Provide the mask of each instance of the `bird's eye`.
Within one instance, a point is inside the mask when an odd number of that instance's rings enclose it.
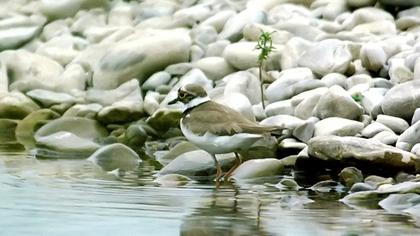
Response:
[[[185,93],[179,93],[179,98],[183,99],[184,98],[188,95]]]

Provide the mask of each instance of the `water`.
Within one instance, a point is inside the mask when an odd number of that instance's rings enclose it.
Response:
[[[195,183],[180,187],[162,187],[153,182],[153,168],[149,166],[142,167],[141,172],[121,177],[106,173],[88,161],[80,160],[38,160],[20,152],[2,152],[0,156],[0,235],[113,235],[230,235],[308,235],[312,236],[339,235],[420,235],[420,230],[409,216],[387,214],[381,209],[363,209],[355,210],[343,205],[336,200],[341,197],[333,193],[322,195],[307,191],[293,192],[281,191],[271,185],[250,183],[234,184],[224,184],[217,189],[213,183]],[[303,205],[307,200],[312,202]]]

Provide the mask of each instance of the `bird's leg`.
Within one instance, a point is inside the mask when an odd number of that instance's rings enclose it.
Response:
[[[215,163],[216,171],[216,176],[215,178],[217,184],[219,182],[221,178],[223,173],[219,163],[215,155],[212,155],[213,158]]]
[[[228,180],[228,179],[233,172],[238,167],[242,164],[242,160],[239,154],[235,152],[234,155],[235,153],[235,163],[230,169],[223,177],[224,177],[224,180]]]

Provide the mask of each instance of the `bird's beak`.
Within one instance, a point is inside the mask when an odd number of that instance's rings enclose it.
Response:
[[[178,102],[179,100],[177,96],[176,98],[168,102],[168,105],[172,105]]]

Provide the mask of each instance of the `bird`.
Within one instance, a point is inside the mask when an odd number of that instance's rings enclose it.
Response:
[[[184,108],[180,122],[181,131],[188,141],[211,154],[215,163],[216,171],[215,181],[218,183],[221,178],[228,179],[233,172],[242,162],[239,152],[247,150],[254,143],[265,135],[278,129],[278,127],[268,126],[263,126],[256,122],[245,118],[242,114],[227,106],[210,100],[209,96],[202,86],[195,84],[187,84],[179,87],[177,97],[168,103],[170,105],[180,102],[184,104]],[[216,154],[231,153],[235,153],[235,164],[223,175],[220,165],[215,156]]]

